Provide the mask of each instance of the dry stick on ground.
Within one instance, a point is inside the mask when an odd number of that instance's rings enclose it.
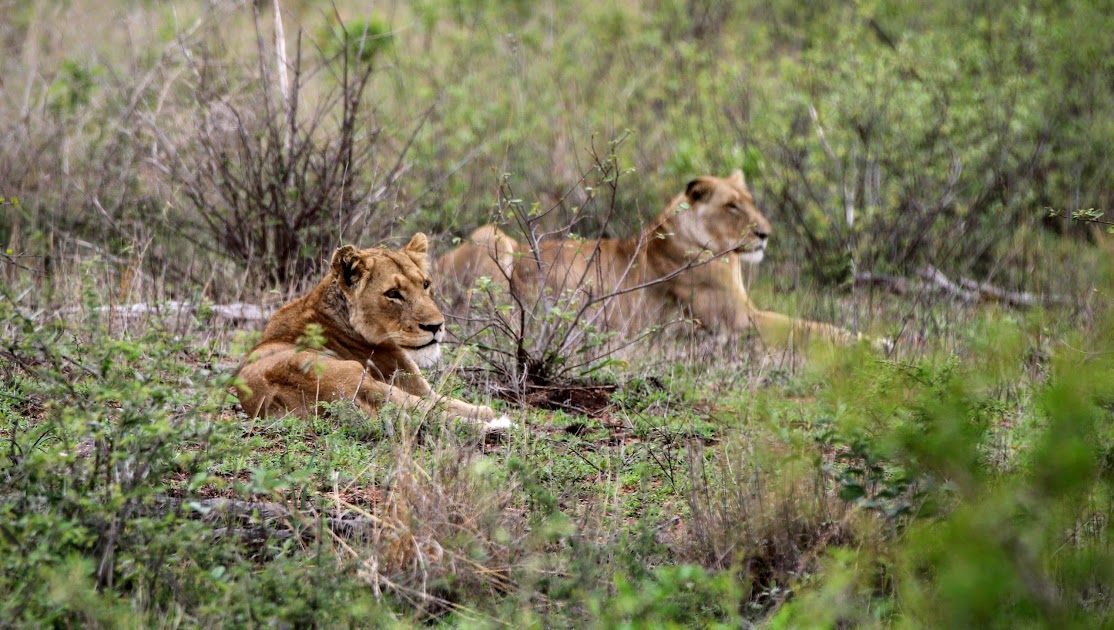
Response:
[[[1041,297],[1028,292],[1017,292],[1002,289],[986,283],[980,283],[971,279],[960,277],[957,282],[962,286],[970,290],[977,291],[981,294],[1005,303],[1018,306],[1034,306],[1043,302],[1047,303],[1064,304],[1072,302],[1067,296],[1053,294]]]
[[[945,293],[962,302],[971,303],[986,300],[998,301],[1012,306],[1031,307],[1044,303],[1065,304],[1073,302],[1068,296],[1054,295],[1038,296],[1032,293],[1020,291],[1009,291],[985,282],[981,283],[968,278],[960,277],[956,283],[952,281],[938,269],[931,265],[926,265],[917,272],[927,285],[905,277],[867,272],[856,273],[853,283],[863,285],[880,285],[897,294],[904,294],[924,288],[934,289]]]
[[[963,302],[977,302],[980,296],[978,292],[965,290],[954,283],[935,267],[931,265],[926,265],[919,270],[919,275],[931,284],[936,286]]]
[[[242,520],[250,527],[225,527],[218,530],[220,535],[226,536],[238,533],[274,533],[286,531],[304,535],[313,532],[312,528],[306,525],[296,526],[289,523],[292,518],[306,518],[312,515],[291,509],[280,503],[265,501],[246,501],[223,498],[196,500],[187,500],[171,497],[159,497],[155,499],[155,506],[168,510],[188,508],[198,513],[204,522],[213,523],[224,517]],[[374,519],[345,513],[336,517],[328,517],[324,519],[329,529],[335,533],[345,536],[363,536],[376,524]]]
[[[122,317],[141,317],[149,315],[160,315],[170,317],[206,310],[223,319],[242,321],[254,321],[267,322],[274,310],[256,304],[234,303],[219,305],[207,305],[198,303],[177,301],[167,301],[165,302],[138,303],[96,307],[95,311]],[[57,311],[53,315],[73,314],[83,312],[85,307],[71,307]]]
[[[855,274],[854,279],[854,284],[868,286],[874,285],[881,286],[888,289],[893,293],[900,295],[908,293],[914,289],[913,282],[904,277],[886,274],[882,274],[871,272],[860,272]]]

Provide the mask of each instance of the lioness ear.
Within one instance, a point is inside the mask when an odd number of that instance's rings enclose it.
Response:
[[[736,169],[731,175],[728,179],[737,183],[746,188],[747,184],[744,172],[740,169]]]
[[[334,252],[330,266],[343,286],[350,289],[362,276],[365,271],[365,261],[359,254],[359,250],[351,245],[345,245]]]
[[[420,268],[424,271],[428,271],[428,239],[424,233],[416,233],[412,238],[408,244],[403,247],[401,251],[409,256],[415,263]]]
[[[699,202],[706,199],[711,193],[713,189],[713,185],[706,178],[698,178],[689,182],[686,187],[686,197],[692,202]]]
[[[424,233],[415,233],[408,244],[403,247],[403,251],[410,253],[427,254],[428,250],[428,239]]]

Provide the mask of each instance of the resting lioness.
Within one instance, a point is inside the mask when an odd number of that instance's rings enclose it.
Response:
[[[812,333],[842,342],[853,339],[849,331],[824,323],[802,320],[759,309],[749,300],[742,278],[741,262],[760,263],[770,237],[770,224],[756,207],[740,170],[725,179],[705,175],[692,181],[638,237],[628,240],[568,240],[540,241],[536,257],[528,246],[515,241],[492,225],[480,227],[461,245],[438,260],[439,274],[460,286],[470,286],[480,275],[510,283],[509,288],[519,296],[535,294],[538,289],[577,297],[580,303],[601,301],[604,326],[613,329],[638,330],[663,318],[669,307],[678,307],[705,326],[723,332],[741,332],[755,327],[764,339],[780,343]]]
[[[439,358],[445,320],[430,296],[426,235],[418,233],[401,250],[340,248],[334,253],[329,274],[310,293],[282,307],[273,317],[238,374],[246,387],[239,390],[240,403],[248,414],[263,416],[290,412],[300,416],[312,415],[320,402],[348,400],[372,414],[386,401],[408,410],[426,411],[435,406],[467,419],[492,420],[496,414],[488,407],[436,396],[419,372],[419,364],[427,367]],[[319,325],[323,342],[317,350],[304,338],[308,324]],[[503,419],[487,426],[506,426]]]

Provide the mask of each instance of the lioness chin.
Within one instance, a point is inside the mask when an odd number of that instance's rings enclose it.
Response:
[[[468,420],[484,420],[491,429],[510,425],[506,418],[498,418],[491,408],[435,395],[419,370],[419,365],[428,366],[438,359],[444,332],[444,318],[431,297],[427,238],[419,232],[401,250],[340,248],[332,256],[330,272],[310,293],[282,307],[270,320],[262,337],[238,372],[245,387],[237,391],[244,411],[256,417],[288,413],[309,417],[322,402],[349,400],[372,415],[387,401],[407,410],[424,412],[437,407]],[[318,350],[302,342],[311,323],[321,328],[323,342]]]
[[[603,316],[594,320],[617,332],[642,330],[675,309],[718,332],[735,333],[756,329],[765,341],[784,344],[810,336],[848,343],[855,338],[850,332],[830,324],[799,319],[757,308],[750,300],[743,284],[741,262],[755,264],[762,261],[770,235],[771,225],[756,206],[740,170],[725,179],[706,175],[691,181],[637,237],[627,240],[556,240],[539,242],[537,251],[510,238],[491,224],[476,229],[465,242],[437,260],[438,273],[451,288],[471,287],[481,275],[501,283],[521,298],[543,291],[577,300],[600,301]]]

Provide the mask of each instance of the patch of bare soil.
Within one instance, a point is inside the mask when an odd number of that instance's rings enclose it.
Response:
[[[531,386],[522,402],[528,405],[546,410],[560,410],[595,418],[605,416],[612,406],[611,397],[618,387],[612,384],[571,384],[569,385]]]

